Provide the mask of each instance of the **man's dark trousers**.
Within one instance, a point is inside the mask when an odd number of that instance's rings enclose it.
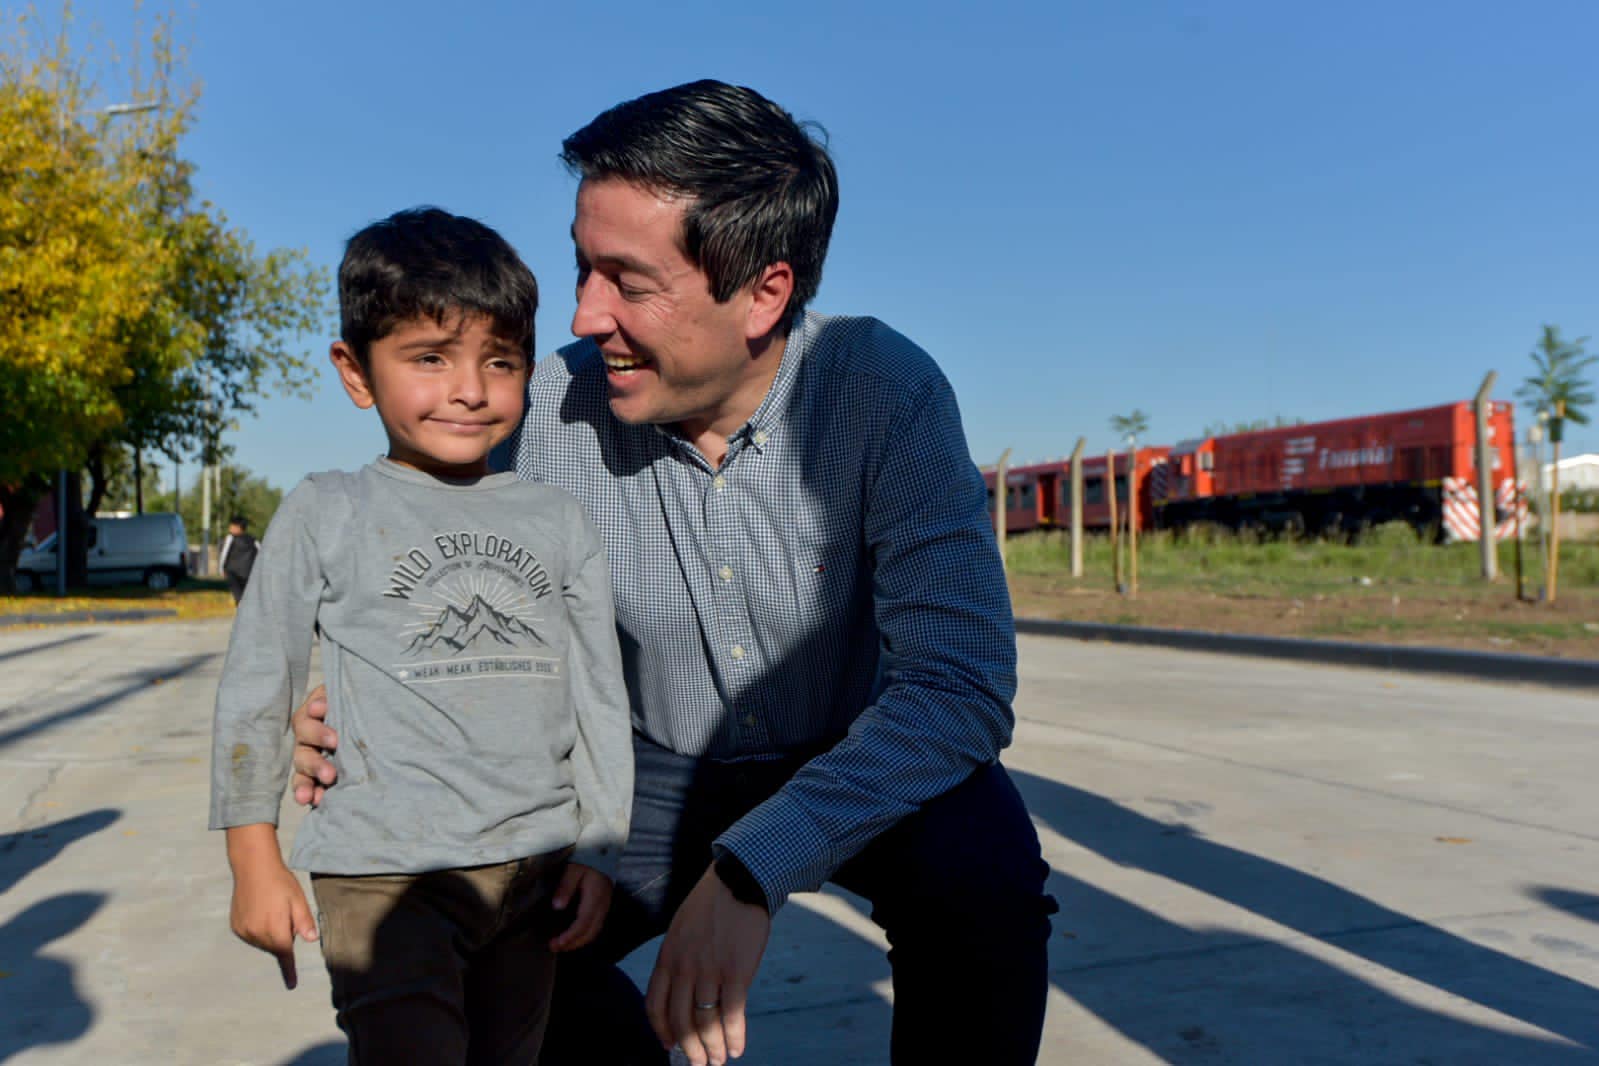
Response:
[[[908,816],[838,870],[832,881],[872,902],[872,918],[888,935],[895,999],[891,1060],[900,1066],[938,1062],[978,1062],[1000,1066],[1035,1063],[1040,1042],[1047,990],[1048,916],[1055,904],[1042,890],[1048,871],[1024,804],[1005,770],[996,764],[977,769],[967,781]],[[647,1024],[640,992],[614,964],[634,949],[667,929],[671,917],[712,861],[711,841],[730,824],[775,792],[806,759],[727,763],[681,757],[635,735],[635,789],[631,833],[620,866],[611,912],[596,944],[560,958],[550,1024],[541,1060],[544,1066],[652,1066],[670,1061]],[[750,1047],[761,1043],[759,1018],[750,1020]]]

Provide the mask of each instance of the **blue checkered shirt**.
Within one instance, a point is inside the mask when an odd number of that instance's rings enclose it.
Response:
[[[578,497],[605,536],[634,727],[651,740],[679,754],[733,761],[818,751],[780,792],[741,818],[716,841],[750,869],[774,910],[794,891],[815,890],[872,839],[997,756],[1013,731],[1015,643],[1009,600],[986,509],[985,485],[969,457],[953,392],[928,354],[875,319],[806,315],[791,334],[773,385],[750,421],[731,436],[725,461],[714,469],[694,446],[663,427],[622,424],[609,411],[603,366],[593,342],[573,343],[539,365],[531,380],[526,420],[511,452],[522,477],[557,484]]]

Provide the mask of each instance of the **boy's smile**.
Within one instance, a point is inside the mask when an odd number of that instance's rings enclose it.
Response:
[[[442,324],[424,318],[406,322],[371,344],[364,370],[347,344],[335,343],[330,354],[347,392],[359,408],[376,407],[389,437],[389,459],[443,477],[477,477],[488,473],[487,457],[491,449],[508,438],[520,423],[530,360],[517,347],[496,335],[487,316],[459,316]]]

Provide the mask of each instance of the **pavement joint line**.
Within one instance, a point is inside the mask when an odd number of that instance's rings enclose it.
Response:
[[[1121,625],[1106,623],[1030,618],[1016,618],[1016,633],[1065,639],[1161,647],[1179,651],[1267,658],[1325,667],[1377,669],[1548,688],[1599,689],[1599,659],[1582,659],[1472,651],[1428,646],[1392,645],[1321,639]]]
[[[1591,834],[1507,817],[1469,807],[1390,792],[1386,790],[1323,778],[1290,770],[1268,766],[1140,738],[1076,726],[1055,726],[1083,734],[1166,751],[1304,782],[1422,807],[1438,809],[1487,820],[1513,827],[1536,830],[1571,839],[1599,843],[1599,835]],[[1017,716],[1018,720],[1033,724],[1056,725],[1029,716]]]
[[[31,828],[26,824],[29,813],[35,804],[54,784],[62,769],[59,764],[50,768],[43,782],[30,792],[24,799],[18,815],[18,831],[12,836],[5,849],[8,852],[15,849],[24,834]]]

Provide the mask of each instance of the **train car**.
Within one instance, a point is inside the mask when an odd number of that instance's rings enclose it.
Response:
[[[1059,459],[1007,469],[1006,516],[1007,533],[1071,526],[1071,460]],[[1115,487],[1119,520],[1125,525],[1129,495],[1128,472],[1134,469],[1141,528],[1149,529],[1154,519],[1154,487],[1170,449],[1162,446],[1138,448],[1135,463],[1125,452],[1115,455]],[[1082,459],[1084,480],[1083,525],[1087,530],[1108,530],[1110,526],[1110,505],[1107,493],[1107,456],[1086,456]],[[996,471],[992,467],[982,471],[988,491],[988,507],[992,520],[996,503]]]
[[[1153,502],[1157,526],[1168,528],[1209,521],[1232,527],[1318,534],[1350,533],[1385,521],[1402,520],[1445,539],[1470,539],[1476,537],[1476,428],[1472,403],[1462,402],[1436,407],[1184,441],[1172,450]],[[1494,402],[1488,425],[1501,536],[1510,535],[1513,524],[1504,513],[1515,499],[1513,405]]]

